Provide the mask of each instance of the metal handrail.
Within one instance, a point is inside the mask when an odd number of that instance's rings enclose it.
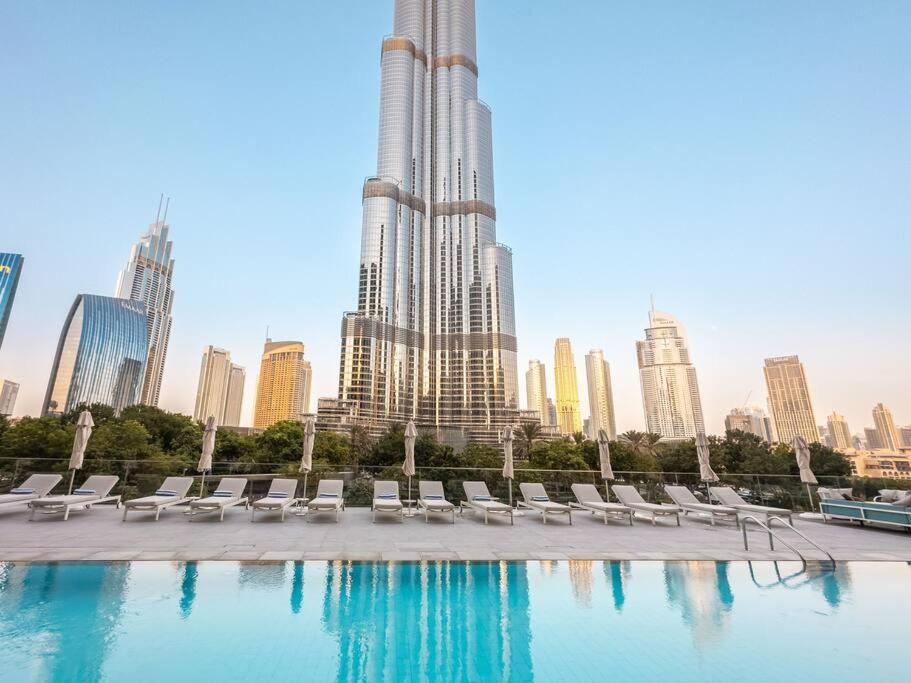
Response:
[[[773,522],[778,521],[780,524],[794,532],[805,541],[827,556],[831,562],[836,563],[835,558],[826,550],[813,541],[782,518],[773,516],[768,519],[768,524],[764,523],[754,516],[748,514],[742,518],[742,529],[744,545],[745,550],[749,550],[747,522],[752,521],[768,533],[770,550],[775,550],[773,539],[776,539],[793,552],[805,563],[806,559],[800,551],[790,544],[779,535],[775,533],[772,527]]]

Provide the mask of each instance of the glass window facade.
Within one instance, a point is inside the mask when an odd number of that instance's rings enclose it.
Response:
[[[42,414],[69,412],[82,403],[103,403],[111,406],[117,412],[140,401],[148,353],[147,317],[145,304],[141,302],[94,295],[78,295],[71,308],[63,328],[54,361]]]
[[[24,259],[20,254],[0,253],[0,348],[2,345],[22,269]]]

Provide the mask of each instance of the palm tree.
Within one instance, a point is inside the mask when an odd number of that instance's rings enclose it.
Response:
[[[574,441],[577,445],[581,445],[586,439],[585,434],[580,431],[573,433],[572,437]]]
[[[645,433],[634,430],[630,430],[620,435],[619,440],[629,445],[637,455],[643,455],[653,457],[657,455],[657,444],[661,441],[661,436],[653,433]]]
[[[518,444],[525,459],[529,459],[534,442],[540,439],[543,431],[542,425],[537,422],[524,422],[520,424],[516,434]]]

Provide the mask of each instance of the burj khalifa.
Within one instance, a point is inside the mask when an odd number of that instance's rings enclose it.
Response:
[[[515,423],[519,410],[511,249],[497,242],[490,108],[478,98],[475,0],[395,0],[394,33],[382,41],[378,156],[376,173],[363,186],[363,215],[357,310],[343,315],[338,398],[365,424],[378,427],[411,419],[428,428],[456,429],[473,436]]]

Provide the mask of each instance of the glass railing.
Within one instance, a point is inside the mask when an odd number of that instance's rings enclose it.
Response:
[[[399,481],[401,498],[407,498],[408,478],[404,476],[399,464],[386,467],[334,467],[317,464],[306,478],[306,492],[303,488],[304,476],[298,472],[299,463],[243,462],[216,461],[207,477],[206,489],[210,492],[219,479],[226,476],[245,477],[249,482],[248,494],[254,496],[264,495],[274,477],[293,478],[299,480],[298,497],[313,497],[321,479],[344,479],[346,504],[352,506],[369,506],[372,499],[373,481],[378,479]],[[202,478],[195,469],[196,463],[173,459],[147,460],[86,459],[75,479],[77,485],[92,474],[115,474],[121,478],[115,491],[126,499],[153,494],[166,476],[194,476],[195,482],[194,495],[198,493]],[[732,486],[747,502],[799,510],[810,510],[810,503],[806,488],[795,475],[723,474],[716,486]],[[448,500],[459,501],[464,497],[462,483],[466,481],[484,481],[492,495],[505,501],[510,497],[510,482],[504,479],[499,468],[418,467],[416,476],[412,478],[412,499],[417,497],[419,479],[441,481]],[[574,500],[570,486],[575,483],[595,484],[604,496],[604,484],[598,470],[541,470],[516,467],[511,494],[514,501],[521,498],[519,484],[526,482],[542,483],[553,501],[564,502]],[[679,472],[615,472],[615,483],[633,485],[648,502],[671,502],[664,490],[665,485],[685,485],[701,500],[706,500],[706,485],[699,480],[699,473]],[[54,493],[66,492],[68,459],[20,458],[0,458],[0,494],[21,482],[31,473],[56,472],[65,476]],[[882,489],[911,489],[911,480],[874,479],[857,477],[831,477],[819,476],[819,486],[833,488],[851,488],[858,498],[870,500]]]

